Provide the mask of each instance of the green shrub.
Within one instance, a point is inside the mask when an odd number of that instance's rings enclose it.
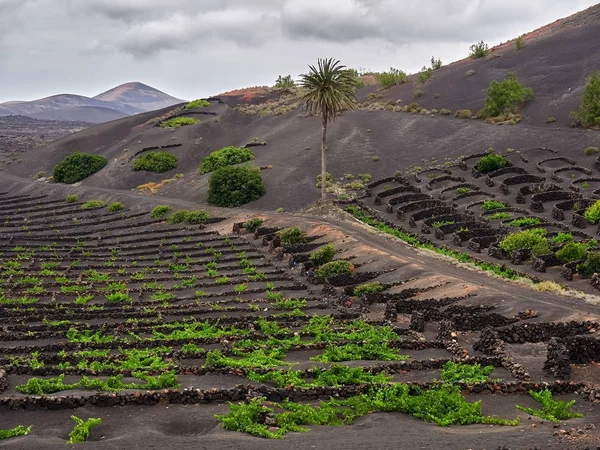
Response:
[[[471,191],[471,189],[467,187],[460,187],[456,189],[456,191],[458,194],[462,194],[467,193]]]
[[[487,55],[489,51],[488,46],[484,41],[480,41],[479,43],[474,44],[469,47],[469,56],[474,59],[478,59],[487,56]]]
[[[594,147],[590,146],[591,147],[587,147],[584,151],[584,154],[589,156],[590,155],[595,154],[600,152],[600,150],[598,147]]]
[[[487,381],[489,376],[494,371],[495,367],[492,365],[482,367],[480,364],[465,364],[449,361],[442,367],[441,379],[445,382],[450,383],[462,381],[468,383],[483,383]]]
[[[515,41],[515,48],[517,51],[521,50],[525,48],[525,41],[523,37],[524,36],[519,36]]]
[[[510,234],[502,240],[498,246],[510,254],[514,251],[524,249],[530,249],[533,256],[536,256],[550,253],[550,246],[546,237],[546,229],[532,229]]]
[[[354,296],[360,297],[365,294],[376,293],[382,292],[386,288],[378,281],[366,283],[355,287],[353,292]]]
[[[493,220],[504,220],[509,219],[513,216],[509,213],[505,212],[499,212],[491,215],[487,216],[488,219]]]
[[[557,235],[551,238],[552,242],[557,243],[567,243],[572,241],[573,239],[572,234],[568,232],[558,232]]]
[[[236,147],[232,146],[228,146],[212,152],[201,162],[199,172],[201,174],[208,173],[224,167],[242,163],[252,160],[255,156],[254,152],[249,149]]]
[[[577,265],[576,269],[578,273],[586,277],[591,277],[595,273],[600,273],[600,253],[594,252],[590,252],[584,262]]]
[[[210,106],[211,104],[210,102],[204,99],[197,99],[195,100],[190,102],[183,108],[188,109],[204,108]]]
[[[265,186],[258,168],[247,164],[242,166],[232,166],[224,167],[215,171],[211,176],[209,183],[208,198],[209,203],[219,206],[226,207],[236,207],[258,199],[265,193]]]
[[[318,279],[323,280],[334,277],[338,275],[345,274],[350,274],[354,270],[354,266],[350,263],[342,260],[332,261],[324,265],[317,269],[316,274]]]
[[[326,185],[328,188],[331,184],[333,180],[333,177],[331,173],[327,172],[326,173]],[[316,178],[316,186],[317,188],[321,188],[321,184],[322,176],[320,173]]]
[[[25,436],[29,434],[31,430],[31,426],[27,427],[27,428],[21,425],[18,426],[11,429],[0,429],[0,440],[8,439],[14,437]]]
[[[286,247],[290,247],[295,245],[299,245],[308,242],[308,237],[306,232],[297,227],[291,227],[278,231],[277,234],[280,240],[282,246]]]
[[[287,88],[291,88],[295,87],[295,83],[290,74],[285,76],[279,75],[275,83],[274,87],[280,89]]]
[[[418,75],[418,82],[421,84],[425,83],[433,77],[433,68],[427,68],[424,65]]]
[[[60,182],[68,184],[72,184],[80,181],[86,178],[104,168],[107,164],[108,160],[104,157],[81,152],[75,152],[64,159],[53,168],[53,178],[55,182]]]
[[[97,209],[103,207],[105,204],[105,202],[100,200],[89,200],[82,205],[82,209],[87,210],[93,209]]]
[[[546,123],[552,123],[556,122],[556,118],[552,116],[549,116],[548,118],[547,116]]]
[[[584,213],[584,216],[589,223],[591,224],[595,224],[599,222],[600,222],[600,199],[586,209]]]
[[[587,81],[585,91],[579,108],[576,112],[572,112],[571,115],[583,125],[581,126],[588,127],[600,125],[600,71],[593,71],[590,75]]]
[[[133,170],[138,171],[142,170],[146,171],[150,171],[158,173],[162,173],[176,168],[178,160],[176,156],[167,152],[148,152],[136,159],[133,163]]]
[[[69,194],[71,195],[67,195],[65,201],[68,203],[74,203],[78,201],[78,196],[75,194]]]
[[[151,217],[155,219],[162,219],[169,215],[171,213],[172,209],[170,206],[166,205],[157,205],[151,212]]]
[[[253,218],[248,220],[243,223],[243,228],[247,230],[248,232],[253,233],[264,223],[264,220],[259,218]]]
[[[537,225],[543,223],[543,220],[539,218],[535,217],[522,217],[513,220],[507,223],[508,226],[515,227],[522,227],[532,225]]]
[[[184,117],[177,117],[163,121],[160,125],[160,127],[165,128],[177,128],[182,126],[186,126],[196,124],[200,122],[199,120],[191,117],[187,117],[183,116]]]
[[[569,242],[556,252],[556,256],[562,263],[566,263],[574,261],[583,260],[586,256],[588,251],[588,247],[586,244],[578,242]]]
[[[520,410],[525,412],[531,415],[536,416],[555,423],[572,418],[580,418],[584,415],[568,410],[577,402],[574,400],[567,402],[561,400],[557,401],[552,398],[552,392],[546,388],[544,391],[536,392],[530,389],[529,393],[535,400],[542,404],[542,409],[538,410],[518,405],[516,407]]]
[[[197,210],[193,211],[187,210],[180,210],[171,215],[169,222],[173,224],[183,223],[192,224],[203,224],[207,222],[211,217],[209,213],[203,210]]]
[[[507,205],[502,202],[494,200],[487,200],[482,203],[481,208],[482,210],[487,211],[491,211],[502,208],[505,208],[506,206]]]
[[[514,72],[509,72],[504,80],[500,81],[492,81],[488,88],[483,111],[483,117],[496,117],[503,114],[516,113],[523,103],[533,98],[533,93],[532,89],[528,88],[519,82]]]
[[[496,154],[489,154],[482,157],[477,163],[475,167],[479,172],[486,173],[492,172],[499,169],[503,168],[507,166],[508,162],[506,158],[500,155]]]
[[[102,424],[102,418],[91,418],[85,421],[75,416],[71,416],[71,419],[75,421],[76,425],[69,435],[69,439],[66,443],[72,444],[76,444],[86,442],[90,436],[91,430],[94,427]]]
[[[451,115],[452,113],[452,111],[448,109],[444,108],[441,108],[439,112],[440,115]]]
[[[321,266],[333,260],[336,252],[335,248],[333,244],[328,244],[316,250],[310,255],[310,259],[313,264],[317,267]]]
[[[109,204],[107,208],[108,211],[111,212],[116,212],[124,209],[124,207],[123,203],[119,202],[114,202],[110,204]]]
[[[378,82],[385,88],[391,87],[395,85],[406,83],[408,79],[406,73],[400,70],[396,69],[392,67],[388,72],[382,72],[377,75]]]
[[[456,118],[467,119],[471,118],[473,115],[472,111],[468,109],[463,109],[465,110],[458,110],[455,112],[455,116]]]

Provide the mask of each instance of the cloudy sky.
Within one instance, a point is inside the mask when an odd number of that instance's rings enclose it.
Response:
[[[584,0],[452,0],[177,0],[172,2],[163,0],[0,0],[0,102],[11,100],[28,100],[59,93],[73,93],[92,96],[124,82],[141,81],[180,98],[189,99],[215,94],[239,87],[272,84],[279,74],[291,74],[295,77],[319,57],[336,57],[350,67],[384,70],[391,66],[415,73],[435,55],[445,63],[466,57],[469,45],[482,39],[491,45],[505,41],[597,3]]]

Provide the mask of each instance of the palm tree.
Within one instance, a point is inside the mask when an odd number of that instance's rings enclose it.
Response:
[[[338,60],[330,59],[318,59],[317,67],[309,64],[309,73],[301,75],[300,85],[307,91],[301,99],[307,111],[315,115],[320,114],[322,122],[321,155],[321,192],[322,200],[326,199],[326,187],[327,183],[326,176],[326,142],[327,126],[346,110],[353,110],[356,105],[355,89],[357,88],[357,78]]]

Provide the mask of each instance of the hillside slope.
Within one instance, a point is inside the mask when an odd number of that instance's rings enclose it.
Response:
[[[94,97],[94,99],[109,102],[114,105],[115,109],[125,112],[130,111],[135,113],[151,111],[163,108],[184,102],[184,100],[178,99],[147,85],[137,82],[129,82],[121,85],[104,92]]]

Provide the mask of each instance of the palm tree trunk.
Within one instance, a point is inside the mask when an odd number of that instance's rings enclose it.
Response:
[[[326,144],[327,122],[326,114],[322,114],[322,127],[321,150],[321,199],[324,201],[326,198],[327,191],[326,164]]]

